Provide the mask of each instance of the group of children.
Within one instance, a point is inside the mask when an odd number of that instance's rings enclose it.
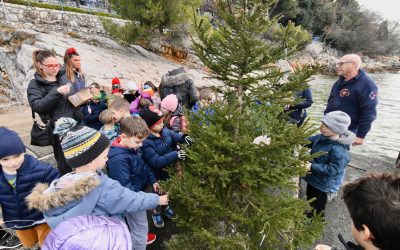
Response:
[[[95,82],[89,87],[93,97],[83,108],[85,126],[80,125],[73,118],[61,118],[56,121],[54,132],[60,138],[62,150],[67,161],[75,171],[61,176],[57,169],[26,154],[25,146],[19,136],[13,131],[5,127],[0,127],[0,199],[5,225],[9,228],[15,229],[18,237],[24,247],[31,247],[37,243],[44,249],[68,249],[78,244],[79,230],[63,236],[60,228],[84,227],[92,243],[85,242],[87,249],[96,249],[95,246],[110,246],[113,239],[94,234],[91,230],[90,224],[114,226],[123,233],[127,233],[126,226],[120,221],[126,221],[130,232],[127,242],[121,249],[143,249],[157,237],[153,234],[148,234],[147,210],[151,210],[154,225],[160,228],[164,226],[164,218],[178,219],[169,202],[168,194],[163,192],[159,182],[169,179],[167,168],[175,165],[186,157],[186,152],[177,145],[186,143],[189,147],[194,141],[187,133],[187,121],[182,112],[182,105],[175,94],[166,95],[161,101],[156,88],[151,82],[146,82],[141,90],[133,81],[122,84],[118,78],[113,78],[111,93],[107,93]],[[348,130],[351,120],[345,112],[333,111],[325,115],[321,122],[320,133],[310,138],[311,153],[325,152],[307,165],[308,174],[303,178],[307,183],[307,196],[313,209],[308,215],[312,216],[313,212],[323,213],[329,195],[337,193],[343,182],[346,167],[349,161],[349,149],[356,135]],[[382,189],[392,190],[400,187],[400,177],[386,175],[382,177],[370,177],[349,186],[345,190],[345,201],[353,220],[353,234],[369,232],[365,241],[355,238],[360,244],[369,243],[381,249],[393,249],[391,244],[398,241],[392,232],[382,236],[374,227],[376,223],[380,225],[379,229],[386,232],[382,223],[367,218],[361,213],[364,201],[373,202],[354,193],[376,188],[371,184],[364,188],[369,181],[387,183]],[[212,92],[205,88],[200,94],[200,101],[192,108],[193,112],[208,105],[212,99]],[[388,222],[396,233],[400,233],[399,207],[389,205],[395,224]],[[15,240],[12,236],[1,229],[0,242]],[[394,194],[387,197],[377,197],[395,203],[400,201],[400,194]]]

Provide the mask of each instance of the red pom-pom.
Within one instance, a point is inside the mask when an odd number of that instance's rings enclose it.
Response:
[[[70,55],[78,52],[77,51],[75,48],[70,48],[67,50],[67,54]]]

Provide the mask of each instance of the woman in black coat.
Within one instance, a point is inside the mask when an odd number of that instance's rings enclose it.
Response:
[[[67,97],[71,90],[71,85],[62,85],[59,77],[65,73],[60,71],[60,65],[54,53],[47,50],[37,50],[33,52],[33,63],[36,70],[34,77],[28,85],[27,94],[28,100],[33,112],[38,113],[42,121],[45,122],[49,121],[54,125],[55,121],[61,117],[69,117],[80,121],[79,112],[69,101]],[[72,169],[67,162],[63,153],[58,135],[54,135],[55,141],[53,148],[54,154],[60,174],[63,175],[72,171]]]

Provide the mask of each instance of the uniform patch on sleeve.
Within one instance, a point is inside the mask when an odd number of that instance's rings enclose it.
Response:
[[[377,95],[376,91],[372,91],[369,95],[369,97],[371,100],[375,100],[377,97]]]

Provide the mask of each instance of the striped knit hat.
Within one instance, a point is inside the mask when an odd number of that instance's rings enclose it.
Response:
[[[110,142],[109,139],[98,131],[88,127],[84,126],[76,126],[77,122],[71,118],[66,118],[64,117],[57,120],[55,124],[54,134],[59,134],[61,139],[61,146],[67,161],[73,168],[81,167],[89,163],[98,157],[106,148],[110,146]]]

